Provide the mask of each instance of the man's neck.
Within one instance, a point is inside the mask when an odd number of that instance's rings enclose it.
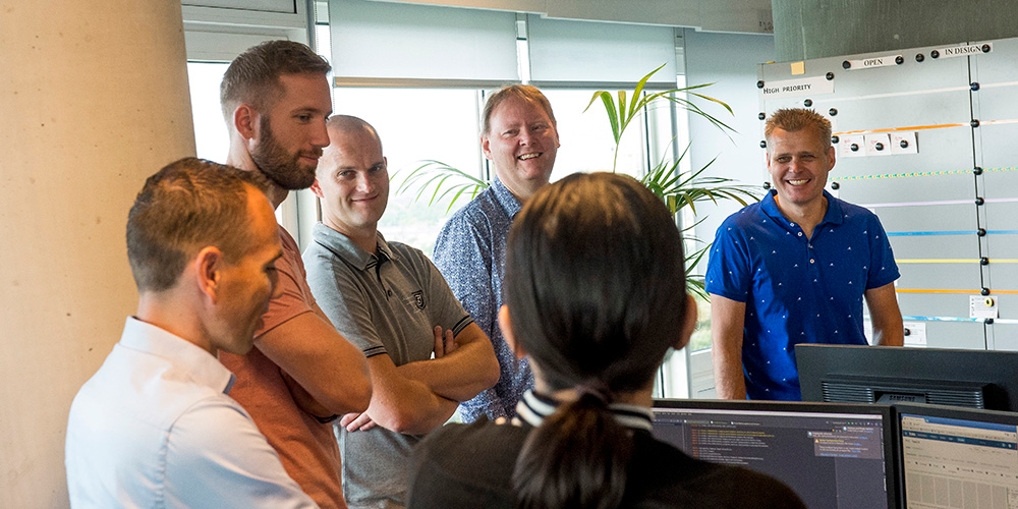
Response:
[[[183,300],[171,293],[182,291],[178,288],[162,292],[155,293],[149,292],[142,292],[139,298],[138,306],[134,317],[141,321],[157,327],[189,342],[209,352],[212,356],[217,356],[217,351],[211,344],[202,332],[202,328],[197,319],[197,310],[185,305]]]
[[[281,188],[269,179],[263,174],[250,156],[250,154],[245,147],[233,144],[226,160],[226,164],[252,173],[260,184],[274,209],[278,209],[279,205],[288,197],[288,190]]]
[[[821,196],[820,199],[801,207],[790,204],[785,204],[780,201],[776,194],[774,198],[777,206],[782,215],[791,221],[796,223],[801,228],[808,238],[812,238],[812,234],[814,229],[823,219],[826,214],[828,204],[826,196]]]
[[[362,249],[374,255],[377,255],[377,225],[361,228],[352,228],[342,224],[332,219],[328,215],[324,215],[323,220],[323,224],[333,230],[347,237],[356,245]]]

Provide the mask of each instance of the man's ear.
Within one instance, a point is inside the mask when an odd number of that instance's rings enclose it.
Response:
[[[695,299],[692,295],[686,293],[686,307],[684,320],[681,326],[681,330],[680,337],[674,347],[677,351],[683,348],[688,344],[692,333],[695,329],[698,319],[698,311]]]
[[[518,359],[523,359],[527,354],[523,347],[517,342],[512,330],[508,305],[503,305],[499,310],[498,319],[499,325],[505,340],[510,349]]]
[[[203,247],[191,262],[195,270],[195,277],[199,290],[213,303],[217,303],[221,293],[221,276],[224,260],[223,254],[217,247],[211,246]]]
[[[487,135],[483,135],[480,139],[481,144],[482,152],[485,158],[486,159],[491,160],[490,142]]]
[[[314,181],[310,187],[310,189],[314,195],[321,199],[324,199],[324,196],[320,186],[317,176]]]
[[[233,119],[234,127],[241,136],[246,139],[254,139],[257,134],[257,125],[258,115],[254,108],[247,104],[241,103],[234,111]]]

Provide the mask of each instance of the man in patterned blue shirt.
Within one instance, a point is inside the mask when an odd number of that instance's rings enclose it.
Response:
[[[460,411],[464,421],[471,422],[485,415],[490,419],[515,416],[515,407],[525,391],[533,387],[533,375],[525,359],[519,359],[506,343],[498,326],[497,314],[502,305],[502,286],[507,238],[513,220],[526,200],[549,181],[559,144],[555,118],[549,101],[536,87],[514,84],[491,95],[484,108],[481,141],[482,152],[495,168],[495,177],[491,186],[450,218],[438,236],[434,253],[434,262],[463,306],[492,341],[500,366],[500,380],[494,387],[461,404]]]
[[[785,109],[776,111],[766,122],[767,166],[774,188],[760,203],[752,204],[729,217],[718,229],[710,255],[705,286],[711,296],[713,356],[716,391],[719,398],[801,400],[793,346],[800,343],[867,344],[863,328],[863,299],[870,310],[874,344],[896,346],[903,345],[903,325],[893,284],[899,275],[887,237],[877,217],[866,209],[839,200],[824,190],[828,174],[835,164],[835,150],[831,143],[831,123],[813,110]]]

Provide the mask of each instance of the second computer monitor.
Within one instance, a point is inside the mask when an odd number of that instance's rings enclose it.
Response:
[[[654,434],[658,439],[670,443],[693,457],[717,463],[741,466],[770,475],[788,484],[811,509],[888,509],[897,507],[894,423],[890,407],[881,405],[699,400],[656,400],[654,410]]]
[[[803,401],[878,402],[887,404],[904,403],[926,403],[1003,410],[1018,411],[1018,352],[1008,351],[891,347],[877,347],[846,345],[798,344],[795,350]]]
[[[933,405],[896,405],[899,421],[904,507],[908,509],[953,508],[1005,508],[1018,506],[1018,414]]]

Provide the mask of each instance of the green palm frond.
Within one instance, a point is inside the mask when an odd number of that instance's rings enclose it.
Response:
[[[423,195],[430,193],[428,200],[429,207],[449,197],[449,202],[445,212],[449,212],[461,198],[473,199],[480,192],[489,187],[488,183],[474,176],[440,161],[432,160],[423,160],[412,163],[418,165],[410,170],[405,179],[398,187],[396,193],[400,194],[416,191],[414,201],[420,201]],[[403,169],[393,174],[393,180]]]

